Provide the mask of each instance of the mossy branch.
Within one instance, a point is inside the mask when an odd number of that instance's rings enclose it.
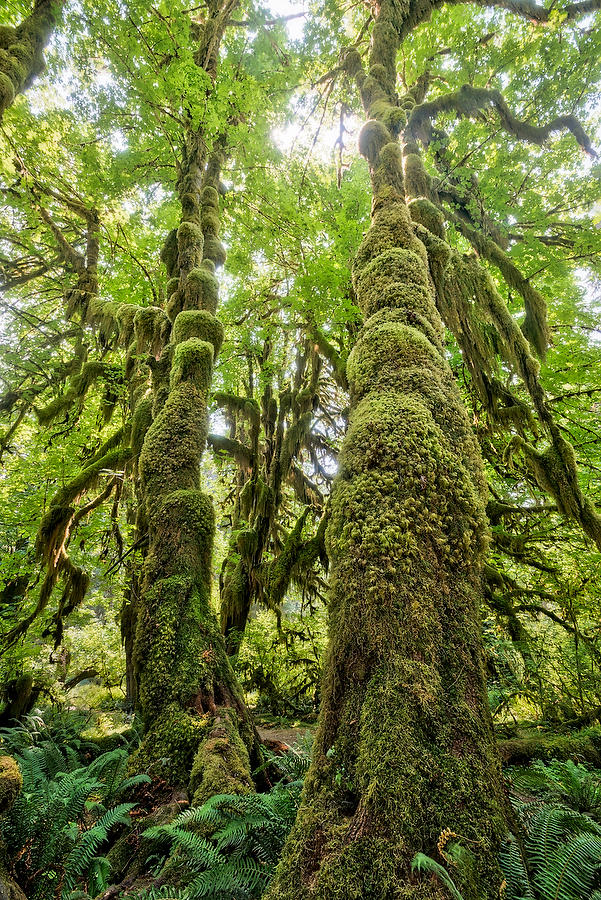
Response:
[[[208,443],[216,453],[225,453],[232,457],[238,464],[247,469],[252,468],[253,460],[253,456],[251,448],[234,439],[225,436],[214,434],[209,434],[207,440]]]
[[[303,540],[302,536],[307,517],[311,507],[307,507],[299,517],[287,537],[281,550],[269,566],[267,576],[267,591],[270,606],[275,609],[279,608],[292,582],[297,582],[302,586],[306,584],[308,575],[312,572],[315,563],[319,560],[327,571],[328,562],[325,546],[325,533],[328,517],[326,512],[319,521],[317,531],[313,537],[307,540]]]
[[[334,378],[338,385],[348,391],[348,383],[346,375],[346,360],[344,355],[339,352],[320,329],[316,325],[309,323],[308,327],[309,335],[316,345],[319,352],[330,364]]]
[[[254,427],[258,427],[260,420],[260,410],[257,401],[252,399],[225,392],[214,392],[213,397],[218,407],[227,409],[231,413],[239,413],[246,417]]]
[[[588,136],[575,116],[571,115],[557,116],[545,125],[537,126],[516,118],[511,112],[501,93],[497,90],[492,90],[463,85],[459,91],[448,93],[434,100],[422,103],[414,108],[409,117],[406,133],[414,140],[421,140],[425,145],[429,145],[432,135],[432,123],[440,113],[454,113],[459,117],[474,117],[480,115],[482,111],[492,107],[498,114],[503,128],[519,140],[541,145],[556,131],[569,130],[582,148],[593,157],[597,155]]]

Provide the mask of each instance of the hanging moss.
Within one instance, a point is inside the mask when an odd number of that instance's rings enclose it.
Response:
[[[124,303],[119,305],[115,317],[118,325],[119,333],[119,345],[125,348],[129,347],[134,336],[134,319],[139,307],[136,304]]]
[[[148,349],[154,355],[158,356],[163,346],[167,343],[171,327],[171,323],[163,310],[159,307],[150,306],[138,308],[134,316],[134,328],[137,344],[138,353]]]
[[[132,452],[137,456],[140,452],[142,448],[146,434],[152,422],[152,416],[153,398],[149,395],[140,399],[136,405],[132,418],[131,439]]]
[[[170,279],[176,277],[177,273],[178,255],[178,234],[177,229],[173,229],[169,234],[161,251],[161,260],[167,269],[167,274]]]

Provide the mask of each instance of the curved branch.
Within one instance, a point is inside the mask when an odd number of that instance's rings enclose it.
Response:
[[[552,133],[566,129],[570,131],[580,146],[592,157],[597,156],[589,138],[576,117],[572,115],[557,116],[546,125],[536,126],[516,118],[511,112],[500,91],[464,85],[458,91],[449,93],[431,101],[425,102],[415,107],[410,115],[407,127],[407,134],[414,140],[421,140],[427,147],[432,137],[432,123],[437,116],[444,112],[454,112],[459,117],[475,117],[490,106],[495,109],[505,130],[520,140],[542,145]]]

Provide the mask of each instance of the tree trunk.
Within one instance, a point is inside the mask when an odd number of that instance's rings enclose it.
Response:
[[[36,0],[32,13],[16,28],[0,26],[0,123],[4,112],[13,102],[17,94],[22,93],[31,83],[36,76],[43,72],[45,66],[43,51],[55,23],[57,10],[62,6],[62,0]]]
[[[395,4],[383,1],[373,29],[369,70],[364,74],[358,54],[347,56],[347,70],[357,78],[368,119],[358,143],[370,166],[373,192],[372,223],[356,255],[353,278],[365,322],[346,368],[352,396],[349,429],[343,445],[327,537],[332,569],[329,646],[323,686],[320,723],[301,808],[268,900],[444,898],[451,894],[436,878],[411,873],[411,861],[419,850],[435,857],[452,833],[469,855],[469,864],[453,869],[452,876],[466,900],[498,899],[502,878],[497,859],[499,845],[507,831],[508,813],[486,695],[479,615],[482,561],[487,546],[486,485],[479,451],[444,352],[443,333],[424,249],[406,203],[398,133],[415,98],[409,94],[397,104],[395,62],[402,29]]]
[[[175,787],[187,787],[193,803],[198,805],[216,793],[253,791],[249,754],[255,746],[255,733],[225,651],[224,640],[210,602],[214,513],[211,498],[200,489],[200,461],[206,445],[208,420],[207,401],[211,386],[213,362],[223,340],[223,327],[215,315],[218,301],[218,284],[214,271],[225,262],[225,250],[218,237],[220,223],[218,190],[223,152],[218,142],[207,159],[205,135],[191,127],[186,131],[178,190],[182,213],[179,227],[169,235],[162,254],[168,276],[166,313],[159,309],[142,310],[147,326],[140,320],[138,332],[171,333],[159,357],[149,359],[153,373],[153,420],[145,435],[139,459],[141,493],[148,525],[148,546],[135,613],[134,663],[136,672],[138,705],[147,731],[132,767],[144,766],[163,777]],[[211,15],[200,35],[196,63],[215,78],[220,40],[235,2],[227,0],[211,7]]]

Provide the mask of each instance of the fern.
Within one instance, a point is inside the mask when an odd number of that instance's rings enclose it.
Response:
[[[85,883],[101,892],[106,886],[108,876],[107,861],[97,853],[117,825],[127,826],[134,803],[112,804],[117,794],[122,794],[148,779],[144,776],[125,779],[128,755],[122,750],[102,754],[91,765],[67,770],[75,758],[41,742],[36,745],[25,747],[15,755],[23,775],[23,789],[3,824],[3,833],[9,854],[15,861],[15,873],[31,900],[66,900],[78,885]]]
[[[149,829],[143,835],[164,850],[163,859],[178,860],[185,869],[187,888],[182,896],[187,900],[198,900],[202,898],[218,898],[222,900],[252,900],[262,895],[273,876],[285,840],[294,821],[300,800],[302,781],[296,780],[288,783],[280,782],[268,794],[215,795],[202,806],[181,812],[170,824]],[[156,900],[165,895],[150,891],[139,896],[144,900]]]
[[[463,900],[463,898],[446,869],[440,864],[429,856],[418,851],[413,858],[411,866],[412,871],[434,875],[448,890],[454,900]]]
[[[513,771],[511,786],[513,804],[522,821],[526,834],[524,861],[516,841],[512,840],[503,848],[500,859],[507,883],[507,900],[588,900],[596,896],[601,900],[601,824],[596,821],[601,807],[601,781],[598,775],[570,761],[562,762],[554,760],[549,765],[537,761],[529,769]]]

